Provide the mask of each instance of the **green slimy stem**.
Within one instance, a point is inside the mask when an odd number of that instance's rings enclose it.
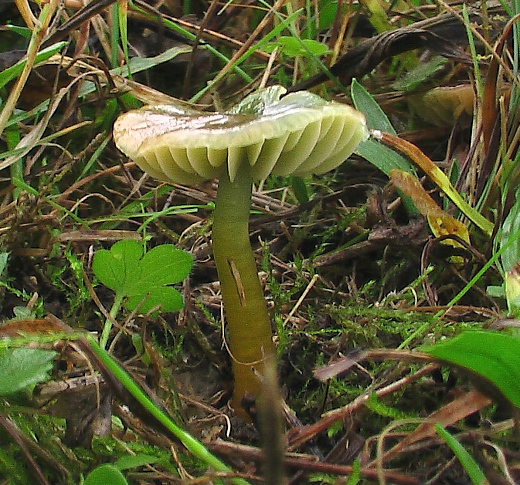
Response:
[[[241,399],[246,395],[258,397],[261,383],[259,377],[263,372],[263,363],[267,356],[274,354],[271,325],[249,238],[249,215],[251,202],[252,184],[251,170],[248,163],[243,161],[232,183],[226,169],[220,177],[214,214],[212,234],[214,259],[221,284],[221,288],[227,323],[227,338],[232,359],[235,385],[232,404],[238,414],[244,416],[244,411],[240,404]]]

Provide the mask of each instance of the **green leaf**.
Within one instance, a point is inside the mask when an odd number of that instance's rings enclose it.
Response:
[[[119,469],[114,466],[110,464],[105,464],[98,467],[91,472],[86,478],[83,485],[129,485],[126,479]]]
[[[415,170],[411,162],[391,149],[371,138],[360,143],[355,152],[374,165],[386,175],[389,176],[391,170],[396,169],[405,171],[409,173],[415,173]],[[396,135],[396,131],[386,115],[374,99],[363,86],[354,79],[351,85],[352,100],[356,108],[364,114],[366,118],[368,128],[380,130],[391,134]]]
[[[180,282],[187,277],[193,263],[193,257],[188,253],[178,249],[171,245],[160,245],[145,253],[142,244],[134,240],[123,240],[114,244],[110,250],[99,250],[94,256],[92,267],[93,272],[102,283],[116,292],[119,297],[127,297],[125,305],[129,310],[133,310],[144,301],[139,310],[144,313],[159,305],[164,312],[176,311],[181,309],[183,305],[182,297],[176,289],[170,286]]]
[[[438,423],[434,426],[437,432],[450,448],[466,471],[473,485],[483,485],[488,483],[485,475],[476,461],[461,444],[460,442],[447,431]]]
[[[16,393],[31,385],[35,385],[48,379],[48,373],[53,367],[53,361],[57,353],[53,351],[38,349],[20,348],[18,349],[9,349],[5,350],[0,353],[0,395],[4,396]]]
[[[127,295],[128,293],[127,287],[132,285],[132,281],[140,277],[137,266],[138,262],[144,254],[144,250],[142,244],[134,240],[121,240],[113,245],[110,250],[101,250],[96,253],[93,260],[92,269],[94,273],[103,284],[117,292]]]
[[[31,29],[30,29],[26,27],[22,27],[8,24],[4,26],[6,30],[13,32],[20,36],[24,38],[29,39],[31,38],[32,33]]]
[[[371,138],[361,142],[355,152],[356,154],[360,155],[386,175],[389,176],[391,170],[396,169],[415,174],[415,170],[409,161],[391,149]]]
[[[302,177],[292,176],[291,179],[291,187],[296,198],[299,203],[302,204],[307,202],[310,200],[308,187],[305,181]]]
[[[123,456],[116,461],[113,465],[119,470],[124,470],[138,467],[158,462],[159,458],[155,456],[139,453],[135,455],[127,455]]]
[[[326,54],[329,50],[326,44],[312,39],[300,39],[289,36],[281,36],[275,41],[268,43],[263,50],[267,52],[272,52],[275,48],[279,48],[284,55],[292,58],[300,56],[304,56],[307,57],[312,55],[317,56]]]
[[[183,300],[181,295],[176,289],[169,286],[153,286],[155,287],[145,288],[140,287],[135,289],[135,294],[129,294],[124,306],[131,311],[139,306],[139,310],[141,313],[145,313],[158,306],[160,306],[163,312],[171,312],[180,310],[183,306]]]
[[[468,331],[460,334],[452,339],[421,349],[428,354],[438,360],[461,367],[489,381],[516,407],[520,407],[520,339],[502,333],[486,331]]]
[[[517,190],[515,194],[515,200],[497,235],[495,242],[497,246],[497,250],[505,246],[501,256],[501,268],[504,276],[506,272],[511,270],[520,260],[520,238],[517,237],[520,230],[520,190]]]
[[[141,265],[147,271],[142,273],[143,283],[154,284],[172,284],[180,282],[187,276],[191,268],[193,259],[189,253],[178,249],[171,245],[160,245],[147,252],[141,260]]]
[[[448,60],[440,56],[435,56],[427,62],[421,63],[407,73],[400,79],[396,81],[392,84],[393,89],[397,90],[408,91],[414,90],[426,81],[433,77],[437,73],[444,68],[448,61]]]
[[[396,169],[415,174],[415,170],[411,162],[395,151],[383,145],[372,138],[361,142],[355,151],[356,154],[364,158],[386,175],[390,177],[390,171]],[[353,102],[356,108],[364,114],[366,118],[368,128],[379,130],[396,135],[396,131],[387,116],[367,90],[353,78],[351,85],[351,93]],[[401,193],[403,202],[409,214],[415,214],[418,212],[411,198]]]
[[[0,72],[0,88],[6,85],[10,81],[21,74],[27,61],[25,58],[10,67]],[[60,51],[68,42],[63,41],[52,45],[46,48],[41,51],[36,55],[35,64],[45,61],[53,55]]]
[[[337,15],[338,5],[337,0],[328,0],[325,2],[321,2],[319,10],[319,30],[324,31],[331,27],[335,20]]]
[[[361,84],[355,79],[353,79],[351,85],[351,93],[354,106],[365,115],[368,128],[371,129],[375,129],[396,135],[397,134],[393,126],[384,112],[375,100]]]

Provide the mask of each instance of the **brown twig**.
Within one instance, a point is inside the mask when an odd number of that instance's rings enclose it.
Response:
[[[293,453],[287,453],[284,458],[285,465],[289,468],[293,468],[310,472],[325,473],[341,476],[347,476],[354,473],[354,467],[347,465],[341,465],[317,461],[312,455],[305,455]],[[243,445],[219,440],[207,444],[208,448],[217,453],[228,456],[238,456],[251,459],[258,461],[262,460],[263,454],[262,450],[251,446]],[[389,470],[384,470],[385,477],[390,481],[397,484],[408,485],[419,485],[420,481],[416,478],[397,471]],[[360,473],[367,478],[374,479],[378,477],[376,469],[366,468],[361,468]]]
[[[308,441],[312,439],[318,434],[328,428],[334,423],[346,418],[365,405],[372,394],[379,398],[392,393],[430,373],[438,368],[438,364],[429,364],[421,369],[386,386],[376,390],[368,390],[362,394],[352,402],[340,408],[331,411],[323,415],[323,417],[315,423],[304,427],[291,434],[289,443],[291,449],[297,448]]]

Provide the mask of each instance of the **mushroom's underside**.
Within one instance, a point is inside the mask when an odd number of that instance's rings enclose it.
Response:
[[[276,86],[266,90],[251,101],[251,95],[233,110],[225,113],[207,113],[166,105],[148,106],[123,114],[114,125],[114,135],[117,146],[146,172],[158,179],[175,183],[189,184],[218,177],[226,167],[232,181],[242,161],[248,160],[254,180],[265,179],[269,174],[305,176],[327,172],[342,163],[368,135],[364,117],[361,113],[349,106],[341,103],[326,101],[316,95],[306,92],[292,93],[279,100],[284,89]]]

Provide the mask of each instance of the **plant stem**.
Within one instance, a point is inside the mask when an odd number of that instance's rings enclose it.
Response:
[[[86,340],[91,349],[101,362],[136,400],[159,422],[168,430],[181,441],[186,448],[195,456],[219,472],[232,473],[232,469],[230,468],[215,456],[200,442],[173,422],[157,405],[153,403],[145,393],[122,367],[114,361],[110,355],[97,343],[91,335],[87,335]],[[247,481],[240,478],[231,478],[230,482],[236,485],[250,485]]]
[[[104,350],[106,347],[110,336],[110,332],[112,328],[112,322],[111,318],[107,318],[104,324],[102,332],[100,339],[100,345]],[[120,309],[124,298],[124,294],[116,293],[113,304],[109,313],[110,317],[115,320]]]
[[[260,377],[263,373],[263,364],[267,356],[274,354],[271,325],[249,238],[249,215],[251,202],[252,180],[250,168],[248,162],[243,162],[232,183],[227,170],[221,175],[217,194],[212,233],[214,258],[221,284],[221,288],[227,323],[227,337],[233,363],[234,389],[232,404],[237,414],[245,418],[245,412],[240,403],[244,396],[258,397],[260,389]]]

